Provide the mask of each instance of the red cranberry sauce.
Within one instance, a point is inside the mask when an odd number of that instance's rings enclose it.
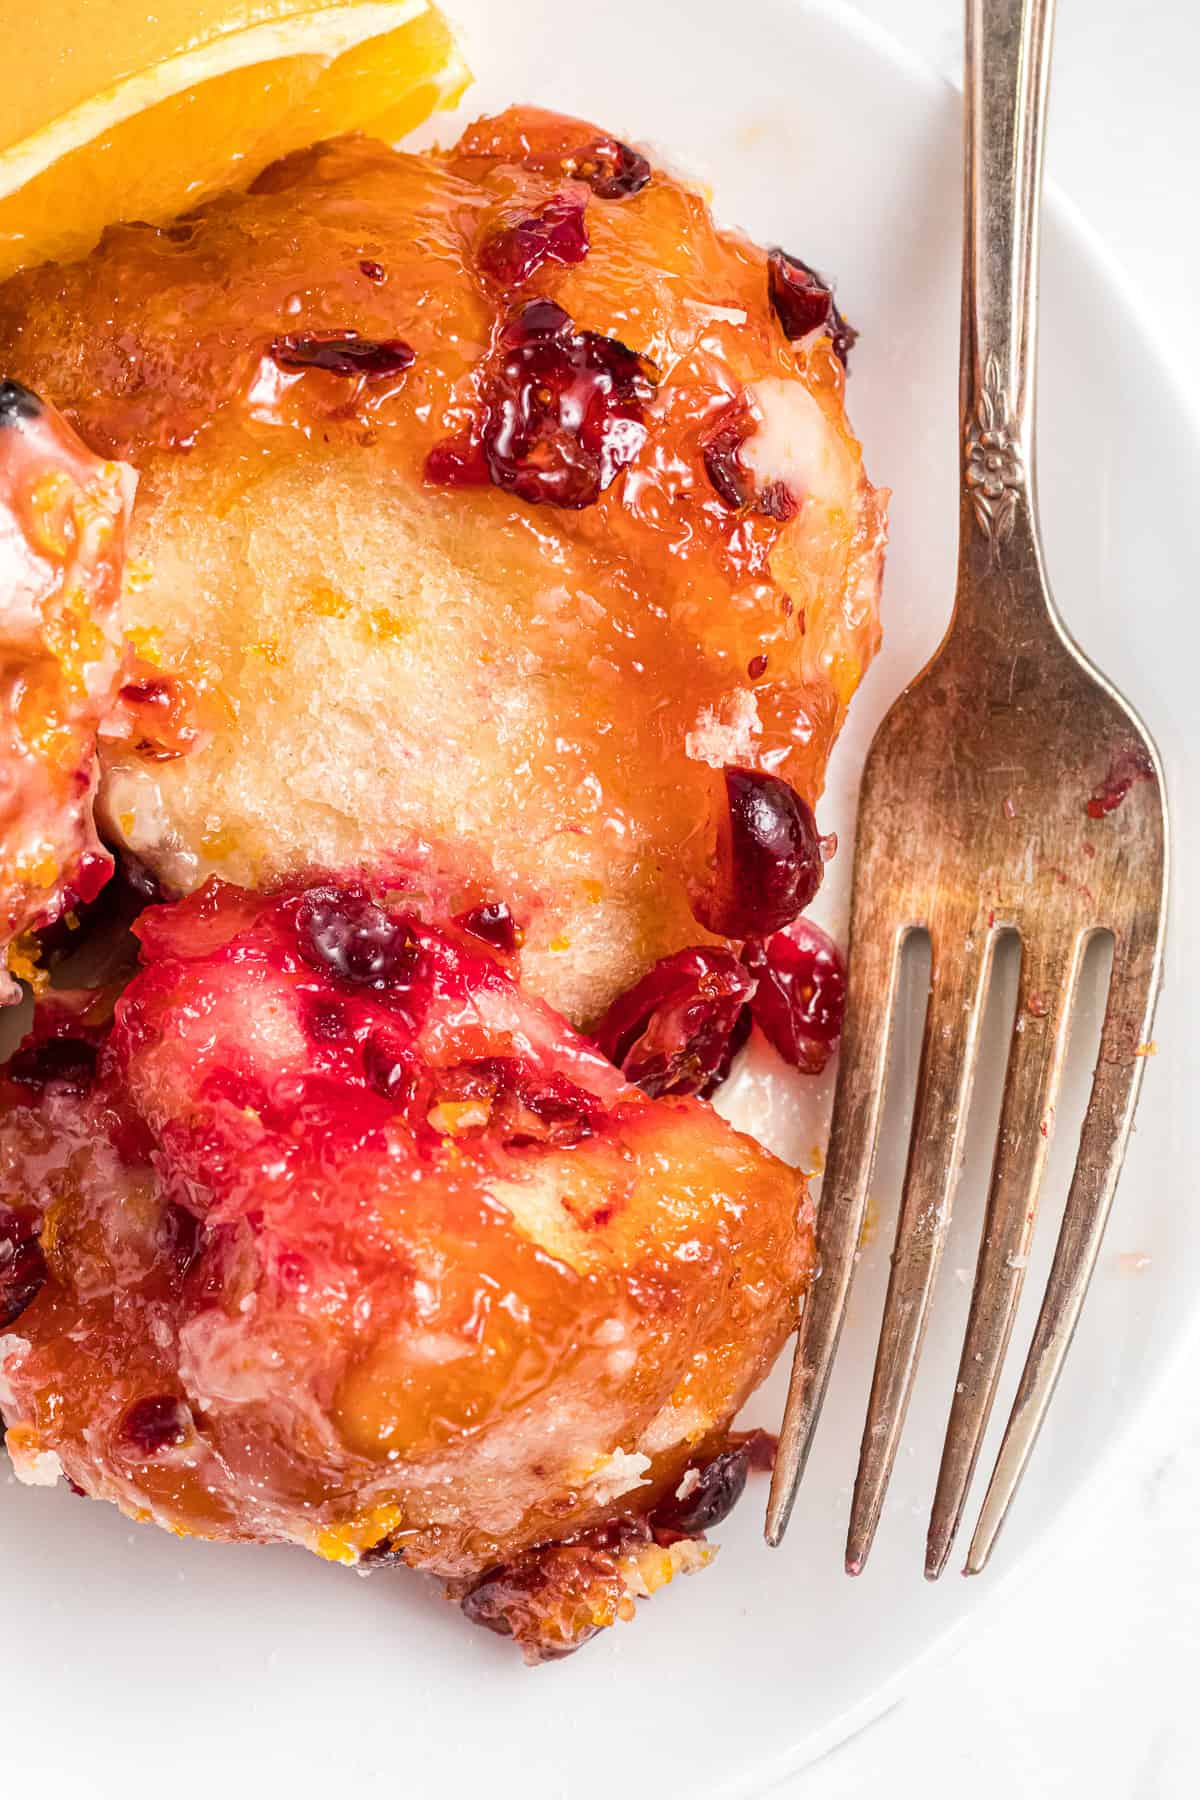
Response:
[[[665,1094],[694,1094],[704,1091],[728,1059],[730,1042],[754,988],[754,978],[731,952],[717,948],[695,948],[678,952],[659,961],[636,985],[615,1001],[594,1033],[594,1042],[626,1076],[653,1097]]]
[[[428,1156],[446,1138],[476,1143],[482,1151],[571,1146],[594,1134],[621,1089],[605,1063],[561,1021],[521,995],[491,952],[448,936],[357,882],[326,882],[262,897],[214,881],[184,902],[152,908],[136,924],[146,966],[118,1002],[113,1037],[113,1066],[136,1072],[144,1050],[151,1046],[150,1122],[181,1165],[202,1167],[209,1190],[247,1185],[253,1159],[328,1157],[360,1149]],[[245,1007],[279,1021],[262,1040],[247,1028]],[[158,1110],[164,1072],[168,1089],[188,1098]],[[276,1032],[288,1047],[282,1060],[269,1041]],[[180,1111],[208,1124],[181,1127]],[[242,1142],[247,1117],[257,1121],[248,1144]]]
[[[760,771],[730,766],[725,769],[726,811],[718,827],[715,878],[707,890],[693,898],[693,911],[702,925],[719,935],[736,938],[766,938],[796,917],[814,898],[824,873],[820,842],[811,808],[784,779]]]
[[[434,484],[465,486],[488,482],[529,502],[577,509],[589,506],[637,456],[646,438],[645,409],[656,392],[657,375],[650,363],[618,341],[593,332],[576,332],[568,313],[549,299],[532,299],[517,307],[499,328],[492,349],[481,370],[478,413],[470,435],[437,445],[426,460],[426,476]]]
[[[585,208],[581,201],[559,196],[550,200],[535,212],[490,230],[477,251],[477,263],[482,273],[502,287],[517,288],[548,262],[567,267],[576,265],[586,256],[589,245],[584,219]]]
[[[820,1073],[830,1058],[841,1032],[846,998],[846,967],[839,947],[819,926],[801,918],[762,945],[748,949],[746,958],[759,982],[750,1004],[754,1021],[777,1051],[787,1062],[806,1073]]]
[[[319,369],[333,374],[374,378],[397,375],[409,369],[415,360],[415,351],[401,339],[376,340],[360,338],[356,332],[347,330],[307,335],[285,335],[275,339],[271,347],[271,356],[281,367],[292,370]]]
[[[770,251],[768,263],[768,289],[771,306],[788,340],[796,341],[821,328],[827,331],[836,354],[845,368],[849,353],[859,334],[845,319],[834,302],[832,287],[811,266],[777,248]]]

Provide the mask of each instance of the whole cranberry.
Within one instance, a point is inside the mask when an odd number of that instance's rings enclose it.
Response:
[[[841,1033],[846,999],[846,968],[839,946],[819,927],[802,918],[769,939],[752,959],[758,985],[750,1006],[755,1022],[785,1061],[806,1073],[819,1073],[826,1066]]]
[[[693,898],[693,910],[700,923],[715,933],[732,938],[766,938],[790,922],[814,899],[824,873],[820,841],[811,807],[784,779],[761,771],[727,765],[724,771],[726,808],[718,827],[715,877],[711,887]]]
[[[678,952],[659,961],[635,986],[615,1001],[593,1034],[595,1045],[637,1085],[650,1095],[698,1093],[706,1089],[726,1060],[745,1005],[754,991],[754,977],[729,950],[698,947]]]
[[[688,1535],[702,1533],[721,1523],[730,1513],[744,1491],[750,1466],[750,1453],[746,1442],[724,1449],[700,1470],[695,1483],[683,1482],[688,1491],[681,1497],[674,1493],[660,1503],[651,1516],[652,1527]]]
[[[407,926],[390,918],[360,887],[323,887],[310,890],[303,898],[296,919],[300,952],[307,961],[355,984],[383,985],[406,981],[415,965],[415,949]]]

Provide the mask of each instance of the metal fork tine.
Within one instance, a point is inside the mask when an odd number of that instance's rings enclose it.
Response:
[[[1018,1006],[1010,1048],[991,1183],[972,1298],[928,1532],[925,1571],[930,1580],[941,1575],[955,1538],[991,1409],[1019,1301],[1069,1037],[1071,1011],[1086,937],[1080,932],[1054,953],[1030,952],[1023,961]]]
[[[787,1403],[780,1431],[767,1510],[765,1537],[775,1547],[785,1534],[820,1412],[840,1334],[864,1218],[883,1106],[903,930],[882,917],[868,917],[856,893],[854,929],[858,948],[851,962],[836,1096],[817,1223],[819,1274],[812,1287],[799,1327]]]
[[[912,1131],[888,1289],[853,1498],[846,1550],[846,1572],[860,1574],[870,1550],[903,1427],[962,1160],[962,1148],[978,1051],[980,1025],[996,936],[989,929],[972,937],[966,921],[941,922],[932,935],[933,967]]]
[[[1157,985],[1157,921],[1152,915],[1137,921],[1141,928],[1128,946],[1117,946],[1097,1064],[1081,1134],[1080,1147],[1048,1285],[1009,1420],[969,1550],[964,1573],[979,1574],[987,1562],[1030,1457],[1065,1360],[1094,1269],[1126,1147],[1145,1064],[1143,1041],[1152,1019]]]

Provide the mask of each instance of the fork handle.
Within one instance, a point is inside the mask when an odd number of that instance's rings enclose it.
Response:
[[[1031,525],[1034,501],[1032,480],[1040,192],[1054,0],[966,0],[964,265],[960,400],[962,467],[962,558],[1001,559],[1019,511],[1027,509]]]

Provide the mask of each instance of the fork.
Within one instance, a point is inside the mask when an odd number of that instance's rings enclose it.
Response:
[[[841,1329],[867,1205],[884,1097],[901,951],[914,931],[929,935],[931,975],[911,1138],[846,1547],[846,1572],[861,1573],[874,1539],[917,1368],[957,1184],[987,992],[998,941],[1015,935],[1020,947],[1018,998],[974,1286],[927,1537],[925,1575],[943,1572],[962,1517],[1017,1311],[1061,1082],[1080,967],[1092,939],[1110,936],[1113,958],[1097,1061],[1052,1269],[1016,1395],[967,1555],[964,1574],[984,1569],[1043,1424],[1099,1252],[1138,1097],[1161,974],[1168,872],[1168,823],[1160,758],[1136,713],[1070,638],[1044,576],[1034,480],[1034,398],[1039,202],[1054,0],[966,0],[965,227],[961,347],[959,552],[954,614],[939,651],[882,720],[863,770],[854,862],[847,1009],[818,1228],[819,1273],[802,1317],[767,1513],[767,1542],[781,1542],[814,1435]]]

